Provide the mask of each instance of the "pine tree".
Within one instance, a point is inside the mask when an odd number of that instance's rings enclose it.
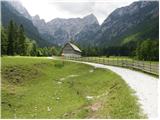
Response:
[[[25,38],[24,30],[23,25],[20,25],[18,32],[18,36],[19,46],[19,54],[22,55],[26,55],[26,51]]]
[[[4,28],[2,26],[1,28],[1,53],[2,55],[6,55],[7,53],[8,42],[7,39],[7,34]]]
[[[14,24],[12,20],[11,20],[8,27],[8,43],[7,54],[10,55],[14,55],[14,36],[15,38],[14,33]]]
[[[33,42],[32,45],[32,49],[30,54],[32,55],[30,56],[36,56],[37,54],[37,46],[35,42]]]
[[[18,33],[18,27],[16,23],[14,23],[14,54],[19,54],[19,46],[18,48],[19,44],[19,39],[18,36],[19,38]]]

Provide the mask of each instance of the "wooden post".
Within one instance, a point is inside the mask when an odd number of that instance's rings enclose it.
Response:
[[[128,69],[128,61],[126,57],[125,60],[126,66]]]
[[[151,60],[150,62],[150,73],[151,71]]]
[[[103,65],[104,63],[104,57],[103,59]]]
[[[144,58],[143,60],[143,68],[142,68],[144,72]]]
[[[108,63],[107,63],[109,66],[109,58],[106,59],[108,59]]]
[[[123,66],[123,57],[122,59],[122,68]]]
[[[112,63],[110,64],[114,65],[114,58],[113,56]]]
[[[132,59],[132,66],[134,69],[134,59]]]
[[[64,55],[62,55],[62,63],[64,67]]]

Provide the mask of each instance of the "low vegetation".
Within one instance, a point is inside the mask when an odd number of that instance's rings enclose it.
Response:
[[[111,71],[97,68],[91,66],[78,63],[74,63],[43,58],[23,57],[2,57],[2,103],[1,110],[2,118],[130,118],[145,118],[140,109],[137,99],[134,95],[134,91],[129,88],[122,78]]]

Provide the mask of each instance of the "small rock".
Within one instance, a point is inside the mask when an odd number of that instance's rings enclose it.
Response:
[[[61,84],[63,83],[59,81],[59,82],[56,83]]]
[[[93,99],[93,96],[86,96],[86,97],[88,100]]]
[[[59,100],[61,98],[57,97],[56,100]]]
[[[49,113],[51,110],[51,109],[48,105],[47,110]]]
[[[89,72],[91,73],[95,70],[91,70]]]
[[[37,110],[37,107],[35,105],[35,110]]]
[[[61,78],[60,81],[66,80],[65,79],[65,78]]]

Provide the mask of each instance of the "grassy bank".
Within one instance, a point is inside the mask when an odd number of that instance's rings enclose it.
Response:
[[[111,71],[92,67],[87,65],[76,63],[66,62],[51,60],[44,58],[13,57],[2,57],[2,105],[1,110],[2,118],[144,118],[137,103],[137,98],[132,94],[134,93],[122,79],[117,75]]]

